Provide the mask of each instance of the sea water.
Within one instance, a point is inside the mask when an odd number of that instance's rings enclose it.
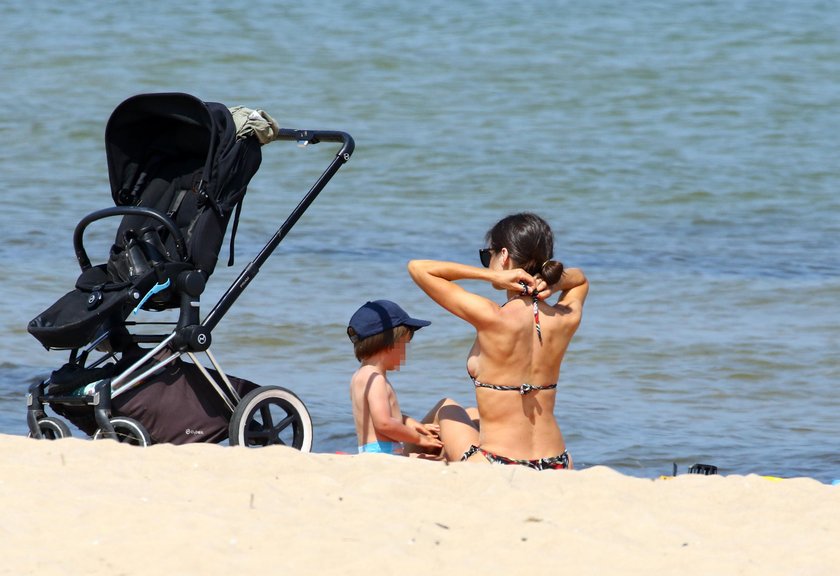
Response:
[[[37,0],[5,5],[0,23],[0,161],[2,290],[0,316],[0,433],[26,435],[24,396],[28,385],[65,362],[64,352],[47,352],[26,331],[27,322],[72,288],[78,271],[72,247],[72,229],[86,213],[112,205],[102,136],[110,113],[123,99],[140,92],[185,91],[203,99],[267,110],[285,127],[349,131],[357,150],[301,219],[214,332],[214,353],[227,372],[261,383],[285,386],[303,398],[315,422],[315,451],[347,451],[355,446],[347,383],[356,365],[344,328],[352,312],[367,299],[393,298],[413,315],[433,321],[412,341],[406,366],[392,378],[404,411],[418,417],[444,395],[470,405],[475,397],[464,366],[474,331],[430,301],[410,280],[404,266],[412,258],[448,259],[476,264],[486,229],[502,216],[524,210],[539,212],[555,227],[557,256],[568,266],[582,267],[592,283],[583,322],[563,364],[555,413],[578,466],[606,465],[628,474],[651,477],[699,462],[718,466],[722,473],[815,477],[825,481],[840,476],[840,195],[840,36],[840,7],[828,1],[596,2],[393,2],[383,6],[341,0],[327,3],[195,2],[190,4]],[[225,269],[226,251],[204,297],[205,312],[275,231],[329,162],[336,148],[328,143],[303,148],[282,141],[265,147],[263,165],[249,188],[236,241],[236,266]],[[91,257],[103,261],[114,232],[104,223],[85,238]],[[466,287],[500,301],[491,287],[467,282]]]

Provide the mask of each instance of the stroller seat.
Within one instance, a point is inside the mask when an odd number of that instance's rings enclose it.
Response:
[[[281,129],[268,114],[240,107],[232,109],[184,93],[141,94],[125,100],[112,113],[105,131],[106,153],[113,206],[84,216],[74,229],[73,246],[81,271],[73,288],[31,321],[27,329],[45,348],[70,350],[69,360],[46,379],[29,388],[27,417],[31,436],[57,438],[71,435],[64,421],[45,415],[46,405],[92,436],[116,438],[134,443],[220,441],[256,446],[282,442],[308,451],[312,443],[311,420],[303,403],[290,391],[278,386],[261,386],[225,374],[210,351],[212,331],[262,265],[342,164],[348,161],[354,146],[352,138],[344,132]],[[233,265],[234,240],[244,195],[262,160],[262,145],[277,139],[313,144],[323,141],[342,143],[341,151],[281,227],[205,317],[201,317],[201,296],[216,266],[228,225],[233,218],[228,265]],[[106,262],[92,265],[84,244],[85,232],[92,223],[118,218],[119,224]],[[178,308],[177,322],[140,322],[143,314]],[[151,334],[137,328],[170,324],[171,332]],[[206,368],[195,355],[204,352],[213,368]]]
[[[74,233],[74,246],[82,271],[74,289],[29,323],[28,331],[46,347],[71,349],[83,346],[138,309],[161,310],[180,306],[184,286],[190,284],[189,292],[203,291],[202,283],[212,275],[230,216],[240,205],[249,182],[261,163],[260,143],[254,138],[236,139],[234,122],[227,108],[217,103],[206,104],[186,94],[164,94],[136,96],[120,105],[111,116],[106,131],[106,148],[114,208],[92,213],[79,222]],[[83,233],[92,222],[113,217],[122,217],[107,263],[92,267],[84,247]],[[197,274],[181,276],[193,270]]]

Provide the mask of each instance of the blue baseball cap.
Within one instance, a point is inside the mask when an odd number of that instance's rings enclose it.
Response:
[[[430,321],[412,318],[397,304],[388,300],[367,301],[351,317],[347,333],[351,340],[355,342],[386,331],[402,325],[415,329],[430,325]]]

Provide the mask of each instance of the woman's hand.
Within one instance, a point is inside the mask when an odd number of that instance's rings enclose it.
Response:
[[[540,300],[545,300],[550,297],[553,292],[552,288],[542,277],[537,277],[535,285],[535,290],[534,295]]]
[[[515,269],[503,270],[494,271],[494,276],[491,282],[494,288],[499,290],[516,291],[525,295],[533,293],[536,286],[536,279],[524,270],[520,268]]]
[[[586,277],[580,269],[575,268],[565,269],[562,275],[560,281],[553,286],[549,286],[545,280],[541,278],[536,278],[536,294],[538,299],[542,300],[546,300],[553,294],[560,294],[562,299],[564,293],[574,289],[584,288],[581,300],[585,297],[588,290],[588,282]]]

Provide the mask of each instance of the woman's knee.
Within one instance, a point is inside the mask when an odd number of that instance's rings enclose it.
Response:
[[[457,402],[449,398],[443,398],[434,405],[424,417],[421,421],[423,423],[431,423],[438,424],[439,411],[445,406],[457,405]]]
[[[467,416],[467,412],[458,403],[453,401],[454,402],[445,402],[441,404],[438,410],[438,418],[442,420],[444,419],[457,420],[461,421]]]
[[[458,402],[451,398],[446,397],[440,400],[437,405],[440,409],[440,407],[449,406],[461,406]]]
[[[458,403],[450,398],[443,398],[436,403],[430,410],[423,420],[424,423],[436,423],[438,422],[440,410],[445,407],[454,406],[459,406]]]

